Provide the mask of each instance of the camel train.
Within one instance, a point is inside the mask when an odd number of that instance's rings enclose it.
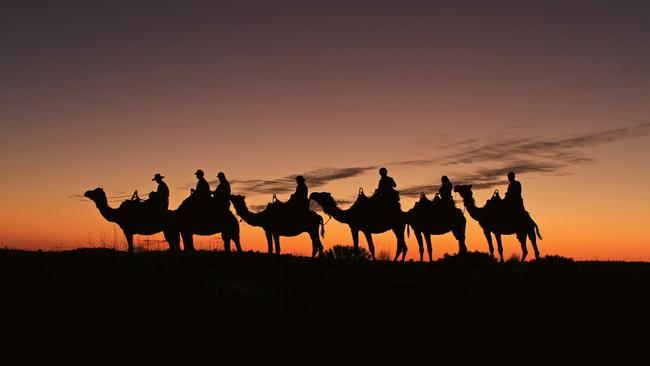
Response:
[[[162,232],[171,252],[181,251],[181,238],[184,250],[190,252],[194,251],[193,235],[207,236],[221,233],[226,253],[231,251],[231,242],[234,242],[237,252],[241,252],[239,221],[229,209],[232,203],[236,213],[246,224],[264,229],[269,253],[281,254],[280,236],[290,237],[307,233],[312,241],[312,257],[323,256],[324,221],[320,215],[309,209],[311,201],[316,202],[325,214],[349,227],[355,252],[359,253],[359,232],[364,234],[371,258],[375,260],[375,248],[372,235],[392,231],[395,236],[397,248],[394,260],[404,260],[408,250],[405,238],[405,229],[409,235],[412,228],[418,244],[420,261],[424,261],[424,243],[426,243],[429,262],[433,260],[431,235],[441,235],[451,232],[458,243],[458,255],[464,255],[468,250],[465,242],[467,222],[462,210],[457,208],[451,195],[452,185],[446,176],[442,176],[442,185],[432,201],[423,194],[410,210],[402,211],[395,182],[382,167],[380,183],[371,197],[366,196],[361,188],[354,203],[347,209],[341,208],[329,192],[313,192],[308,197],[305,179],[301,176],[296,177],[297,185],[295,192],[287,202],[281,202],[275,197],[262,211],[250,212],[244,196],[231,194],[230,186],[223,173],[217,174],[220,182],[215,191],[211,191],[202,171],[196,171],[197,186],[176,210],[168,209],[169,190],[159,173],[152,179],[159,183],[157,191],[150,193],[149,199],[142,201],[136,194],[117,208],[110,207],[105,192],[100,188],[87,191],[84,195],[95,203],[100,213],[107,221],[116,223],[123,231],[127,241],[129,254],[134,251],[133,235],[150,235]],[[537,245],[537,238],[542,239],[539,228],[528,212],[524,209],[520,185],[512,172],[507,175],[510,182],[504,200],[498,196],[498,191],[481,207],[476,207],[471,185],[455,185],[452,190],[459,194],[469,215],[478,222],[486,238],[490,255],[494,257],[493,233],[496,239],[500,262],[504,262],[501,236],[515,234],[520,243],[522,251],[521,261],[525,260],[528,253],[526,241],[530,239],[536,259],[540,254]]]

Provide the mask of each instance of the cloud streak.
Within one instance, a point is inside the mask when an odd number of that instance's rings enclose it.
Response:
[[[350,167],[325,167],[299,173],[305,177],[311,189],[319,188],[329,183],[359,176],[375,170],[382,166],[393,167],[421,167],[435,165],[454,167],[466,166],[452,177],[453,182],[473,184],[476,189],[489,189],[506,183],[505,177],[508,171],[514,171],[519,174],[552,174],[565,175],[571,166],[592,162],[595,160],[588,156],[584,149],[596,146],[650,135],[650,121],[636,124],[569,136],[553,137],[526,137],[520,138],[508,137],[485,139],[468,139],[446,145],[446,150],[452,151],[443,155],[422,159],[394,161],[382,164]],[[294,191],[296,174],[273,179],[232,180],[233,190],[239,193],[249,195],[287,194]],[[430,192],[438,189],[439,181],[405,187],[400,189],[401,195],[407,197],[417,197],[423,192]],[[478,164],[496,166],[498,168],[488,167],[474,167]],[[188,190],[193,184],[183,188]],[[217,182],[211,181],[212,186]]]

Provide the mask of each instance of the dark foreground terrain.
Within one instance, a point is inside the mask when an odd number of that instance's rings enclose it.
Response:
[[[486,339],[500,343],[499,333],[539,348],[591,337],[599,340],[624,337],[639,330],[646,334],[650,308],[650,263],[577,262],[555,256],[532,262],[497,264],[484,254],[472,253],[465,258],[449,257],[434,263],[401,263],[327,259],[313,259],[252,253],[226,255],[222,252],[199,252],[193,255],[174,255],[164,252],[126,253],[100,249],[81,249],[67,252],[29,252],[9,250],[0,251],[0,281],[2,289],[3,332],[28,338],[72,332],[78,336],[91,338],[101,334],[118,333],[116,343],[122,345],[145,334],[173,334],[177,337],[217,335],[250,341],[254,337],[282,338],[285,333],[306,340],[315,335],[334,334],[338,339],[378,337],[389,343],[393,339],[405,342],[417,339],[427,341],[439,337],[462,343],[479,343]],[[545,344],[534,343],[529,337],[544,338]]]

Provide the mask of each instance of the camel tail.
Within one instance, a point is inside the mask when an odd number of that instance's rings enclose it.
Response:
[[[323,218],[321,216],[320,220],[321,232],[321,237],[324,238],[325,236],[325,231]]]

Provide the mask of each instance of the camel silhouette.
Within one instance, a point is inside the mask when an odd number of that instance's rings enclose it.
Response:
[[[423,234],[426,241],[429,261],[432,261],[432,254],[431,235],[441,235],[451,231],[458,242],[459,248],[458,254],[463,254],[467,252],[467,248],[465,244],[466,220],[461,209],[453,207],[445,207],[443,203],[437,204],[433,201],[429,200],[423,193],[418,201],[410,210],[406,212],[407,228],[409,234],[412,227],[419,245],[420,261],[423,261],[424,252],[423,243]]]
[[[542,239],[538,226],[533,220],[527,212],[523,211],[519,214],[514,215],[506,211],[501,210],[497,207],[476,207],[472,191],[472,185],[455,185],[454,191],[459,193],[463,199],[464,204],[471,217],[478,221],[488,242],[490,253],[494,257],[494,249],[492,241],[491,233],[494,233],[497,242],[500,261],[504,262],[501,235],[515,234],[521,245],[522,251],[522,256],[521,261],[524,262],[528,252],[526,246],[526,237],[530,238],[534,251],[535,257],[539,258],[539,252],[536,241],[536,236]]]
[[[183,202],[172,214],[173,222],[175,230],[182,238],[185,251],[194,251],[193,235],[208,236],[220,233],[224,244],[224,248],[225,252],[231,252],[231,240],[235,244],[237,252],[241,252],[239,221],[224,203],[223,201],[212,198],[199,199],[198,197],[190,197]]]
[[[366,197],[361,191],[355,203],[349,209],[345,210],[339,208],[334,198],[327,192],[315,192],[310,195],[310,199],[314,200],[323,208],[324,212],[332,217],[336,220],[349,226],[351,231],[355,252],[358,252],[359,244],[359,232],[362,231],[366,238],[371,256],[375,260],[375,254],[374,245],[372,237],[372,233],[382,233],[392,229],[397,239],[397,248],[395,262],[402,255],[402,262],[405,258],[407,248],[404,236],[404,231],[406,223],[405,216],[398,205],[378,205],[372,202],[374,199]]]
[[[153,209],[151,206],[131,201],[125,201],[117,208],[111,208],[108,203],[107,197],[102,188],[85,191],[84,196],[90,199],[95,203],[101,214],[107,221],[116,223],[122,230],[126,238],[128,246],[128,253],[134,253],[133,239],[135,234],[142,235],[152,235],[162,231],[169,245],[171,251],[180,251],[178,233],[173,230],[172,219],[172,212],[168,210]]]
[[[322,217],[313,211],[307,211],[303,214],[298,212],[294,206],[285,204],[284,207],[278,207],[276,203],[270,204],[262,211],[255,213],[249,211],[245,201],[245,196],[239,195],[231,195],[230,199],[238,215],[247,223],[252,226],[261,227],[264,231],[266,236],[268,247],[268,252],[273,254],[273,243],[275,243],[275,253],[280,255],[280,236],[292,237],[307,232],[311,238],[312,244],[312,257],[323,255],[323,247],[319,235],[319,225],[321,228],[321,234],[324,238],[324,226]]]

